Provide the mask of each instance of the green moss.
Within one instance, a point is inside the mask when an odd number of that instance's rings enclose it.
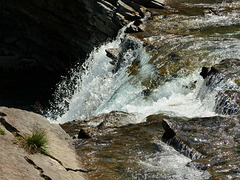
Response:
[[[15,139],[11,142],[13,142],[13,144],[19,144],[19,140],[17,139]]]
[[[0,128],[0,135],[5,135],[5,131],[4,130]]]
[[[29,135],[25,135],[20,142],[22,147],[29,153],[32,154],[39,153],[47,155],[49,155],[48,151],[47,153],[48,140],[45,132],[37,130],[38,131],[36,131]]]

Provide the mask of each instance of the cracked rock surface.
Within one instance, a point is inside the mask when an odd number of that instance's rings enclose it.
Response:
[[[66,168],[77,169],[81,169],[80,165],[74,150],[69,143],[70,137],[63,131],[59,125],[51,124],[43,117],[39,115],[34,113],[16,109],[3,107],[0,107],[0,112],[6,114],[6,116],[0,116],[2,118],[18,130],[20,135],[26,134],[30,134],[33,130],[39,129],[45,131],[48,139],[49,139],[49,146],[48,150],[51,155],[57,159],[62,162],[63,166],[57,161],[47,156],[40,154],[29,154],[16,143],[16,139],[14,135],[10,132],[1,124],[0,125],[1,129],[5,130],[5,135],[0,135],[0,180],[6,180],[17,179],[26,180],[33,179],[31,180],[40,179],[55,179],[59,180],[63,179],[80,180],[85,178],[81,172],[67,171]],[[33,161],[35,165],[28,162]]]

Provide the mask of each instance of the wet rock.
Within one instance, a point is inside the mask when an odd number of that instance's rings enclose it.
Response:
[[[220,62],[220,63],[215,65],[210,68],[204,67],[203,66],[202,71],[200,74],[204,79],[203,85],[202,86],[199,92],[198,97],[202,100],[204,100],[208,94],[213,94],[214,97],[215,95],[215,104],[214,109],[216,113],[226,115],[236,115],[240,113],[240,101],[239,103],[240,95],[240,89],[239,91],[240,85],[240,60],[238,59],[225,59]]]
[[[143,43],[143,46],[149,48],[147,49],[152,50],[156,49],[156,46],[154,46],[148,43]]]
[[[143,30],[137,26],[133,24],[129,26],[125,31],[125,33],[132,33],[143,32]]]
[[[107,49],[106,51],[106,55],[112,59],[112,61],[110,63],[115,66],[112,71],[114,73],[116,73],[121,67],[126,66],[128,62],[126,60],[125,55],[129,57],[133,63],[138,63],[139,61],[139,56],[137,52],[141,49],[141,42],[139,42],[135,39],[129,36],[125,36],[122,40],[121,44],[119,49],[113,48]]]
[[[139,163],[139,159],[142,159],[143,155],[150,155],[153,153],[159,154],[164,153],[162,142],[158,144],[158,139],[160,140],[163,134],[162,121],[164,115],[152,115],[147,118],[147,122],[136,124],[130,124],[132,115],[125,112],[116,112],[116,111],[108,114],[95,116],[82,121],[77,121],[70,123],[65,123],[69,127],[62,127],[69,129],[66,131],[71,132],[70,127],[74,132],[74,125],[78,126],[78,123],[87,126],[91,126],[85,129],[92,129],[94,123],[96,126],[103,117],[108,122],[123,120],[130,117],[128,124],[124,125],[116,126],[109,125],[107,127],[105,122],[101,128],[101,125],[96,128],[94,136],[90,139],[75,140],[74,142],[76,146],[77,153],[83,158],[84,166],[91,169],[97,169],[97,171],[88,174],[88,178],[93,179],[101,178],[102,179],[132,179],[132,177],[131,172],[135,173],[146,169],[146,167]],[[163,175],[156,172],[155,178]],[[169,176],[167,173],[163,172],[165,176]]]
[[[109,48],[111,49],[106,49],[105,51],[107,56],[113,60],[109,62],[111,63],[109,64],[116,65],[117,64],[119,57],[119,49],[117,48]]]
[[[194,88],[195,90],[197,81],[192,81],[194,82],[191,82],[187,85],[183,85],[184,88],[193,90]]]
[[[81,129],[78,134],[77,138],[79,139],[83,139],[90,138],[92,137],[86,133],[84,129]]]
[[[190,162],[186,165],[189,167],[191,167],[196,168],[200,170],[204,170],[204,171],[208,169],[209,168],[201,163],[193,161]]]
[[[62,124],[61,126],[66,132],[72,136],[76,134],[80,134],[80,136],[87,137],[97,136],[100,132],[103,133],[108,129],[115,128],[127,125],[128,123],[132,121],[136,121],[136,118],[134,114],[124,112],[120,111],[111,111],[113,112],[100,114],[96,116],[93,116],[83,120],[76,120]]]
[[[210,67],[203,67],[201,73],[200,74],[203,78],[204,79],[208,76],[213,75],[218,73],[218,70],[213,67],[209,68]]]
[[[222,74],[229,78],[230,79],[239,86],[240,86],[240,59],[226,59],[222,60],[219,64],[214,65],[213,67],[217,72]]]
[[[228,115],[235,115],[240,114],[240,92],[239,92],[235,90],[228,90],[224,92],[220,92],[216,95],[215,106],[215,112],[219,114]]]
[[[240,163],[238,148],[240,139],[239,138],[239,130],[240,126],[239,122],[240,116],[231,117],[217,117],[195,118],[191,119],[183,118],[165,118],[163,122],[163,126],[167,134],[162,137],[170,144],[178,150],[186,155],[186,151],[190,152],[188,156],[195,160],[189,164],[193,165],[198,168],[203,169],[207,169],[211,174],[213,179],[221,177],[224,178],[235,178],[239,177],[240,173],[239,168],[235,165]],[[195,151],[188,151],[191,149]],[[197,157],[195,153],[199,154]]]
[[[142,95],[145,97],[149,96],[151,93],[152,92],[148,89],[146,89],[142,91]]]
[[[202,67],[201,73],[200,74],[203,78],[204,79],[208,76],[209,68],[207,67]]]
[[[168,54],[168,59],[171,61],[175,61],[176,62],[180,60],[180,56],[175,53],[176,52],[170,52],[172,53]]]

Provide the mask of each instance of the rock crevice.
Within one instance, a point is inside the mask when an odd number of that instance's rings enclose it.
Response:
[[[32,166],[40,172],[40,176],[46,180],[52,180],[49,176],[45,175],[43,169],[35,164],[31,159],[26,156],[24,158],[29,164],[34,165]]]

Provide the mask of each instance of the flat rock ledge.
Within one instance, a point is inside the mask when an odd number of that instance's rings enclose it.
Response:
[[[83,171],[79,163],[79,161],[73,147],[69,144],[71,139],[59,125],[49,123],[46,118],[45,118],[40,115],[30,112],[12,108],[0,107],[0,127],[3,132],[4,130],[4,135],[0,134],[0,180],[11,180],[16,179],[27,180],[31,179],[32,180],[42,179],[53,180],[80,180],[85,179],[84,176]],[[45,132],[49,141],[49,145],[48,150],[50,154],[53,158],[40,154],[29,154],[22,148],[18,145],[16,137],[16,132],[21,136],[25,134],[30,134],[36,130],[41,130]]]

